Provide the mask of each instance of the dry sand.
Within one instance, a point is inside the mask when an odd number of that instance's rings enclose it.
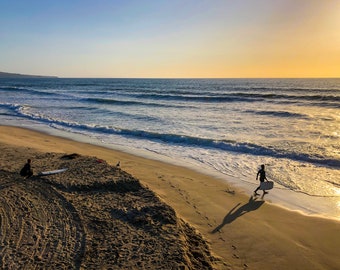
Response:
[[[340,245],[340,221],[302,215],[270,204],[270,194],[256,200],[218,179],[184,168],[88,144],[81,143],[28,130],[10,127],[0,127],[0,184],[1,220],[0,254],[3,268],[18,269],[24,264],[27,268],[88,269],[275,269],[340,269],[340,259],[338,252]],[[32,158],[32,165],[35,172],[49,169],[70,168],[66,173],[47,177],[35,177],[25,180],[17,174],[28,158]],[[73,159],[62,159],[63,155],[74,153],[82,155]],[[120,160],[121,170],[114,166]]]

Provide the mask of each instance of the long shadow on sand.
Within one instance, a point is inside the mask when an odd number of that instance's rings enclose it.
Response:
[[[264,202],[263,200],[257,200],[252,195],[249,199],[249,201],[245,204],[237,208],[241,203],[239,203],[229,211],[229,212],[224,218],[221,224],[216,227],[212,232],[212,233],[216,233],[217,232],[224,227],[224,225],[231,223],[238,218],[247,213],[256,210],[262,206]]]

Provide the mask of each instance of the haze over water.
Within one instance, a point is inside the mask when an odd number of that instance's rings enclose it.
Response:
[[[185,166],[194,167],[206,172],[215,174],[222,178],[228,179],[249,193],[259,184],[255,179],[259,164],[266,164],[268,179],[275,181],[275,188],[270,194],[274,202],[310,213],[321,214],[330,217],[340,218],[340,79],[15,79],[0,79],[0,123],[49,130],[53,133],[61,131],[75,138],[82,135],[110,147],[118,147],[142,154],[155,155]]]

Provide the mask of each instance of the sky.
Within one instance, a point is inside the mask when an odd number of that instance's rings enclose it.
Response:
[[[51,75],[62,77],[121,78],[286,78],[340,77],[340,0],[149,0],[9,0],[0,0],[0,71],[26,74]]]

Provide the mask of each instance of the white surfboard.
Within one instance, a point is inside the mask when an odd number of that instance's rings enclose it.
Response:
[[[264,181],[266,182],[261,182],[260,185],[260,190],[269,190],[273,188],[274,186],[274,182],[272,181]]]
[[[68,169],[66,168],[62,168],[64,169],[61,169],[49,171],[42,172],[38,173],[38,176],[44,176],[56,174],[64,172]]]

